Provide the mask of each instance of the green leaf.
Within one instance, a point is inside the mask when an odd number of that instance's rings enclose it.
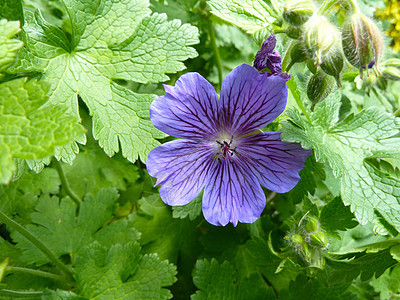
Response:
[[[12,20],[19,20],[24,26],[24,21],[23,10],[21,0],[16,0],[10,1],[4,0],[0,2],[0,19],[5,18],[3,19]],[[2,44],[0,41],[0,45]]]
[[[274,292],[257,273],[247,278],[238,278],[238,271],[228,261],[224,261],[221,265],[217,260],[212,257],[211,262],[205,259],[197,261],[194,271],[193,280],[196,286],[199,290],[190,298],[194,300],[210,299],[219,299],[223,300],[236,299],[269,299],[274,298]]]
[[[169,299],[173,296],[170,291],[161,287],[172,285],[176,280],[176,267],[165,260],[161,262],[156,254],[144,255],[139,255],[140,247],[138,243],[116,244],[108,248],[103,246],[96,242],[94,242],[87,247],[77,259],[75,265],[76,278],[82,292],[82,295],[91,299]]]
[[[341,196],[345,205],[351,205],[351,208],[360,224],[375,221],[377,217],[374,211],[378,211],[386,221],[393,225],[396,229],[400,230],[400,216],[396,212],[400,210],[400,205],[397,200],[400,195],[400,180],[389,176],[368,163],[365,159],[372,158],[399,158],[400,138],[396,137],[399,131],[400,125],[399,119],[392,117],[373,108],[365,109],[355,116],[351,115],[344,120],[337,124],[340,105],[340,95],[336,93],[327,98],[324,102],[316,106],[315,112],[311,115],[312,123],[301,117],[298,111],[291,109],[286,113],[292,118],[292,121],[286,121],[283,127],[282,139],[289,142],[300,142],[304,148],[313,148],[317,161],[322,162],[327,161],[330,165],[335,176],[341,179]]]
[[[350,254],[346,256],[348,258],[355,257],[350,260],[345,260],[341,261],[337,260],[326,259],[326,264],[335,270],[332,276],[339,280],[350,282],[357,278],[361,273],[361,280],[363,281],[371,279],[375,274],[375,278],[380,277],[385,271],[387,269],[395,265],[397,261],[393,259],[388,248],[384,250],[377,252],[368,253]]]
[[[188,219],[176,219],[172,218],[171,210],[167,205],[163,203],[158,195],[154,194],[139,200],[140,209],[131,216],[134,227],[141,233],[141,237],[140,241],[143,246],[143,252],[148,253],[156,252],[161,259],[168,259],[172,262],[177,262],[179,256],[182,260],[182,255],[190,253],[194,261],[194,256],[199,251],[198,238],[199,233],[193,225]]]
[[[224,252],[223,258],[233,263],[238,271],[239,278],[245,277],[249,277],[254,273],[262,274],[263,278],[266,278],[271,285],[279,292],[283,289],[288,288],[290,280],[294,279],[295,274],[287,268],[283,268],[279,273],[277,271],[282,259],[274,255],[271,251],[266,241],[260,238],[252,238],[245,243],[232,248],[225,253]]]
[[[43,294],[41,298],[43,300],[87,300],[87,298],[81,297],[70,291],[66,291],[58,289],[55,291],[46,289],[46,290],[43,291]]]
[[[305,168],[299,172],[300,180],[297,184],[288,194],[288,195],[295,205],[301,202],[305,196],[312,195],[314,195],[316,190],[318,180],[325,180],[325,172],[322,164],[316,162],[314,157],[312,155],[306,159],[305,164]]]
[[[53,197],[45,196],[40,198],[35,212],[31,214],[32,224],[27,225],[26,228],[55,254],[59,257],[63,255],[69,255],[73,261],[77,254],[87,245],[95,239],[104,241],[107,245],[122,235],[124,239],[130,239],[135,240],[139,237],[136,231],[132,228],[127,228],[126,224],[110,225],[114,228],[101,229],[112,217],[114,208],[114,204],[119,196],[114,188],[100,190],[96,198],[94,198],[90,195],[86,196],[80,207],[78,216],[76,218],[76,206],[69,198],[65,198],[60,201],[57,197]],[[24,253],[21,257],[25,262],[40,265],[48,262],[48,258],[41,253],[38,249],[16,232],[12,232],[12,239],[18,243],[18,248],[23,249]],[[103,229],[106,237],[115,236],[109,240],[102,236]],[[119,234],[116,230],[123,230]]]
[[[71,51],[71,47],[70,43],[64,33],[57,27],[49,23],[44,20],[42,15],[39,10],[35,10],[35,19],[37,23],[41,28],[48,39],[49,43],[54,46],[56,47],[60,47],[64,50],[68,52]]]
[[[15,60],[16,55],[15,51],[22,47],[23,43],[21,41],[11,38],[15,35],[20,31],[20,23],[17,21],[8,21],[3,18],[0,22],[0,71],[1,71],[13,64]]]
[[[374,289],[376,292],[380,293],[380,299],[385,299],[389,300],[393,294],[397,294],[400,290],[400,267],[398,266],[397,266],[392,269],[390,269],[386,270],[384,274],[380,277],[377,279],[371,281],[370,284]]]
[[[47,168],[38,174],[31,172],[25,172],[16,182],[11,182],[7,185],[0,185],[0,210],[7,215],[13,215],[18,213],[18,216],[26,220],[29,220],[29,215],[33,210],[37,202],[38,197],[43,194],[57,194],[61,183],[58,175],[55,169]]]
[[[65,114],[67,109],[57,105],[48,105],[47,98],[47,93],[50,85],[42,81],[33,80],[28,82],[26,78],[20,78],[0,84],[0,105],[2,109],[0,116],[0,159],[0,183],[6,183],[10,179],[15,168],[12,158],[31,159],[37,159],[46,157],[53,154],[56,146],[64,145],[72,141],[78,136],[83,133],[83,127],[77,123],[75,119]]]
[[[189,203],[185,205],[181,206],[174,206],[172,207],[173,211],[173,217],[182,219],[187,217],[191,220],[195,220],[197,217],[201,215],[202,211],[202,202],[203,192],[201,192],[196,198]]]
[[[279,295],[281,300],[282,299],[292,300],[303,299],[317,300],[322,299],[332,300],[339,299],[354,300],[358,299],[356,295],[348,291],[349,283],[344,283],[344,282],[335,280],[330,274],[325,274],[328,272],[319,272],[315,277],[307,278],[304,274],[300,274],[294,281],[290,283],[290,287]]]
[[[98,1],[64,0],[65,7],[70,18],[72,30],[72,45],[68,45],[61,31],[45,24],[41,18],[35,18],[31,12],[26,12],[26,48],[19,52],[19,65],[14,68],[14,72],[23,72],[27,69],[37,69],[43,73],[43,77],[53,83],[50,96],[50,104],[73,108],[69,113],[79,121],[78,94],[85,103],[93,118],[93,135],[109,157],[121,150],[124,157],[133,162],[139,157],[144,163],[150,150],[160,144],[154,139],[166,137],[163,133],[154,128],[149,118],[149,106],[155,95],[137,94],[112,82],[113,79],[121,79],[143,83],[158,82],[168,80],[166,73],[174,73],[185,68],[182,61],[197,56],[197,52],[190,45],[198,43],[198,29],[187,24],[183,24],[178,20],[168,21],[165,14],[150,14],[148,1],[144,0],[103,1],[99,6]],[[66,149],[59,155],[70,164],[78,150],[76,144],[73,149]]]
[[[211,0],[207,2],[211,7],[211,12],[222,19],[239,27],[251,35],[261,31],[272,32],[272,24],[275,20],[275,14],[269,6],[262,0],[247,0],[243,1],[229,0]]]
[[[0,238],[0,260],[2,261],[9,257],[10,261],[10,264],[14,265],[19,265],[20,263],[18,259],[21,255],[21,251],[14,245],[7,241],[2,238]]]
[[[344,230],[348,229],[353,228],[359,224],[354,220],[354,216],[351,212],[349,207],[344,206],[340,198],[341,197],[336,197],[323,207],[320,216],[320,221],[321,225],[326,232],[335,236],[338,236],[337,233],[338,230]]]
[[[72,165],[63,164],[63,168],[67,178],[74,191],[78,196],[82,197],[87,193],[94,195],[96,195],[101,188],[114,187],[121,191],[125,191],[128,184],[134,182],[138,179],[139,175],[137,167],[121,156],[114,156],[111,160],[104,152],[101,148],[90,139],[88,143],[77,157]]]

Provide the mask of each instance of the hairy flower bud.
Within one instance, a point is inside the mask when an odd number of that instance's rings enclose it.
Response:
[[[289,37],[296,40],[300,38],[302,34],[302,29],[299,27],[289,25],[284,31],[288,37]]]
[[[307,55],[317,64],[328,74],[334,76],[340,86],[339,76],[343,66],[343,57],[340,45],[340,35],[338,29],[323,16],[315,16],[306,23],[304,32],[303,41]]]
[[[316,103],[323,101],[333,90],[335,86],[335,78],[325,73],[321,70],[318,70],[309,80],[307,84],[307,93],[308,97],[312,103],[312,110]]]
[[[341,87],[340,78],[340,72],[342,71],[344,62],[343,54],[340,48],[335,45],[335,49],[331,51],[330,55],[328,55],[323,58],[320,66],[325,73],[332,76],[336,79],[338,86]]]
[[[299,245],[303,244],[304,241],[302,235],[298,234],[293,234],[290,238],[290,239],[295,245]]]
[[[360,70],[360,77],[362,77],[362,69],[367,69],[367,75],[368,73],[368,69],[376,66],[383,50],[383,40],[381,32],[373,21],[361,13],[357,12],[352,15],[343,25],[342,40],[342,44],[344,55],[351,64]]]
[[[319,231],[310,235],[312,241],[316,243],[318,247],[319,246],[325,248],[327,248],[328,244],[328,240],[326,236],[323,232]]]
[[[292,25],[296,26],[300,26],[302,25],[313,15],[315,8],[311,0],[288,0],[284,8],[283,17],[285,21]]]
[[[308,233],[312,233],[318,231],[320,225],[318,219],[312,216],[309,216],[307,219],[306,226],[306,230]]]
[[[383,77],[388,80],[399,81],[400,79],[400,59],[394,58],[390,59],[389,59],[382,64],[384,67],[383,71],[382,72]]]

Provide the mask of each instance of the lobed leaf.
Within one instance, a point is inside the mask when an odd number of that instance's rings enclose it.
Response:
[[[400,180],[389,176],[365,161],[370,158],[399,158],[400,138],[396,137],[400,128],[400,120],[383,113],[372,107],[364,110],[355,116],[351,115],[337,124],[340,105],[340,98],[337,92],[317,106],[311,117],[312,122],[303,119],[298,112],[292,109],[287,111],[292,120],[284,123],[282,139],[289,142],[300,142],[304,148],[314,148],[316,160],[320,162],[327,161],[332,168],[334,175],[341,180],[341,196],[345,205],[350,205],[351,210],[361,225],[378,219],[375,210],[388,222],[398,230],[400,229],[400,217],[397,213],[400,209],[400,205],[397,200],[400,195]]]
[[[221,265],[217,260],[212,257],[211,261],[205,259],[197,261],[194,271],[193,280],[196,286],[199,290],[190,297],[194,300],[211,299],[219,299],[223,300],[234,299],[270,299],[274,298],[274,292],[262,279],[258,274],[254,273],[248,277],[239,279],[237,270],[228,261],[224,261]]]
[[[21,31],[19,21],[8,21],[3,18],[0,22],[0,71],[2,71],[14,63],[16,56],[16,51],[23,46],[22,42],[16,39],[11,38],[19,32]]]
[[[147,0],[99,1],[90,2],[78,0],[65,0],[64,4],[71,21],[72,33],[71,43],[66,40],[62,31],[46,23],[39,13],[26,12],[25,38],[27,47],[19,52],[19,63],[12,71],[17,72],[25,72],[29,70],[39,70],[48,81],[52,82],[50,93],[50,104],[72,108],[68,113],[79,121],[78,96],[84,101],[93,117],[93,135],[105,152],[110,156],[121,150],[124,157],[133,162],[139,157],[144,163],[150,150],[160,144],[155,139],[165,137],[163,133],[154,128],[149,118],[149,106],[155,95],[137,94],[111,81],[115,79],[131,80],[142,83],[157,82],[168,80],[166,73],[174,73],[185,68],[182,61],[197,56],[197,52],[190,46],[198,42],[198,28],[182,23],[178,20],[168,21],[165,14],[156,14],[150,15],[149,4]],[[74,145],[57,153],[65,161],[71,163],[79,148]],[[80,142],[85,143],[85,139],[81,137]]]
[[[211,0],[207,2],[211,7],[211,12],[222,19],[239,27],[248,33],[253,34],[263,30],[272,31],[272,23],[277,19],[273,11],[263,0],[247,0],[243,1],[231,0]]]
[[[91,299],[170,299],[172,296],[171,292],[163,287],[173,284],[176,280],[176,267],[165,260],[161,262],[156,254],[145,255],[143,256],[139,254],[140,248],[139,244],[131,242],[122,245],[117,243],[109,247],[103,246],[96,242],[92,242],[81,254],[77,259],[75,264],[76,278],[82,292],[82,295]]]
[[[120,239],[138,240],[139,236],[136,230],[127,226],[126,222],[104,226],[112,217],[115,202],[118,197],[116,190],[112,188],[100,190],[96,198],[90,195],[86,196],[81,205],[78,216],[76,218],[76,206],[69,198],[65,198],[60,201],[57,197],[44,196],[40,198],[36,208],[36,212],[31,214],[32,224],[25,226],[32,234],[43,242],[56,256],[69,255],[73,261],[78,253],[86,246],[94,240],[101,240],[106,246]],[[22,249],[23,253],[21,259],[27,263],[41,265],[48,262],[48,258],[28,241],[16,232],[12,232],[12,236],[13,240],[18,243],[18,248]]]
[[[75,119],[65,114],[67,108],[56,105],[52,106],[47,106],[47,93],[50,85],[42,81],[29,81],[25,78],[20,78],[0,84],[0,150],[0,183],[6,183],[11,177],[13,172],[16,168],[12,158],[29,159],[38,159],[46,157],[53,154],[56,146],[63,145],[73,141],[77,136],[83,133],[83,127],[77,123]]]

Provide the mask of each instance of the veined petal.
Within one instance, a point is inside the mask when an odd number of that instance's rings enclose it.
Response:
[[[238,140],[237,150],[240,154],[239,159],[249,167],[257,178],[261,185],[270,190],[280,193],[288,192],[296,185],[300,178],[299,171],[304,168],[304,163],[307,157],[312,154],[311,149],[306,150],[301,148],[300,144],[283,142],[280,137],[280,132],[266,132],[250,135]]]
[[[194,199],[200,192],[205,184],[206,178],[213,162],[213,157],[215,151],[212,147],[205,144],[200,144],[194,141],[182,139],[168,142],[151,150],[148,157],[147,164],[147,169],[150,175],[157,178],[156,185],[161,184],[160,195],[163,201],[169,205],[185,205]]]
[[[249,223],[253,222],[261,215],[266,203],[266,198],[255,176],[251,173],[249,169],[238,160],[231,161],[227,159],[220,160],[222,161],[215,160],[206,183],[202,201],[204,218],[210,223],[216,225],[220,225],[224,226],[230,222],[236,227],[238,221],[245,223]]]
[[[245,64],[242,64],[229,73],[222,83],[221,94],[222,115],[224,116],[224,127],[230,130],[229,134],[238,137],[251,133],[265,126],[278,117],[284,110],[286,106],[288,93],[285,79],[279,76],[268,76],[265,74],[259,74],[255,68]]]
[[[152,103],[150,109],[150,118],[155,127],[168,134],[176,137],[193,139],[215,138],[219,125],[217,116],[218,112],[218,97],[212,85],[198,73],[186,73],[180,77],[174,86],[163,85],[167,94],[156,98]]]

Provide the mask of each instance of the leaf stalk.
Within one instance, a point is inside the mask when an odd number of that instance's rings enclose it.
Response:
[[[81,200],[71,188],[67,179],[64,171],[60,162],[54,156],[52,159],[52,162],[56,168],[57,171],[63,187],[65,190],[68,196],[74,201],[77,206],[78,211],[79,209],[81,201]]]
[[[31,269],[22,267],[15,267],[9,266],[11,267],[7,267],[6,272],[9,273],[21,273],[28,274],[41,277],[52,279],[58,281],[65,281],[65,278],[62,276],[44,271],[40,270]]]
[[[209,25],[209,29],[211,44],[213,49],[215,61],[218,73],[218,91],[220,91],[222,84],[222,79],[223,81],[222,74],[222,66],[220,53],[216,43],[216,40],[214,27],[212,22],[210,19]]]
[[[73,279],[73,275],[69,268],[58,259],[45,245],[30,232],[18,223],[13,220],[1,211],[0,212],[0,222],[1,222],[15,230],[28,240],[40,250],[54,265],[68,277],[68,279]]]

